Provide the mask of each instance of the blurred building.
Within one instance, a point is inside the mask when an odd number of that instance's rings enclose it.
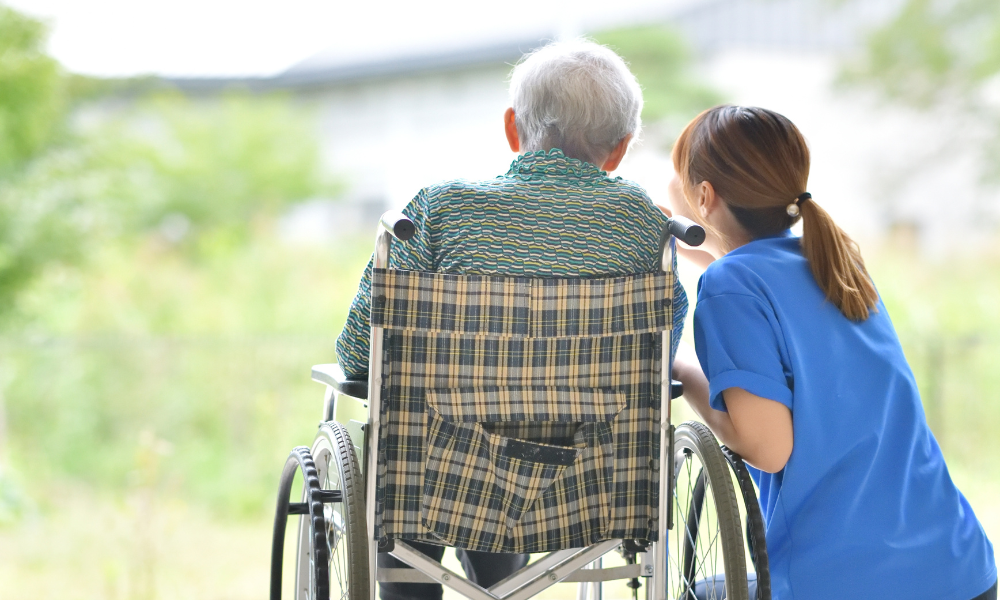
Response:
[[[952,153],[945,162],[935,155],[946,132],[925,125],[922,116],[881,108],[862,92],[842,90],[837,83],[842,61],[860,49],[866,32],[895,13],[902,0],[693,0],[646,11],[634,24],[664,23],[681,31],[696,52],[697,70],[731,102],[769,107],[789,116],[809,139],[814,154],[810,190],[849,230],[864,239],[895,229],[915,232],[918,241],[945,193],[964,223],[996,223],[997,214],[983,220],[980,200],[984,192],[974,184],[976,164]],[[459,45],[441,39],[439,49],[348,59],[327,52],[308,58],[276,77],[257,79],[200,79],[172,80],[178,87],[194,94],[213,94],[235,85],[260,90],[286,90],[318,111],[324,153],[329,169],[348,181],[348,191],[338,203],[312,202],[288,218],[288,226],[319,238],[340,227],[368,226],[384,208],[402,206],[424,185],[448,178],[489,178],[505,172],[512,158],[502,133],[502,114],[507,105],[506,80],[512,64],[524,53],[559,36],[551,35],[493,40]],[[652,127],[617,173],[645,185],[655,200],[663,201],[671,170],[667,146],[676,132]],[[598,31],[602,23],[582,23],[582,32]]]

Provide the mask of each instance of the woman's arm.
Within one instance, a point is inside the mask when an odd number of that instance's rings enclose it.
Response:
[[[685,398],[693,409],[710,428],[720,441],[742,456],[744,460],[760,470],[773,473],[780,471],[788,461],[793,447],[792,415],[790,409],[781,403],[755,395],[740,388],[729,388],[722,392],[728,412],[714,410],[709,403],[709,384],[697,361],[679,353],[674,365],[674,377],[683,382]]]

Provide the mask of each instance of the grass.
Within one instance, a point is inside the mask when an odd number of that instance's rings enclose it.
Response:
[[[271,525],[269,515],[235,521],[221,519],[212,511],[172,498],[135,492],[121,496],[96,493],[78,485],[69,487],[52,485],[50,499],[16,525],[0,531],[0,600],[19,600],[23,598],[74,600],[158,600],[175,599],[249,600],[263,598],[267,590]],[[960,471],[953,473],[993,540],[1000,539],[1000,482],[988,482]],[[576,584],[560,584],[543,593],[542,599],[569,600],[576,598]],[[620,582],[605,587],[605,598],[616,600],[632,597]],[[446,565],[462,573],[451,551],[446,556]],[[444,598],[456,600],[461,596],[448,592]],[[286,563],[294,562],[286,549]],[[612,553],[605,566],[618,557]]]
[[[274,463],[290,448],[309,436],[321,413],[321,387],[309,380],[310,364],[335,361],[334,342],[355,288],[366,254],[349,248],[290,248],[268,239],[236,255],[194,264],[170,253],[149,251],[132,260],[113,253],[90,273],[73,277],[56,273],[31,300],[53,299],[25,335],[0,340],[0,364],[5,374],[3,389],[8,423],[7,464],[20,474],[40,473],[119,492],[151,480],[159,491],[197,502],[226,515],[257,516],[270,502]]]
[[[79,485],[69,487],[52,486],[52,499],[15,526],[0,533],[0,582],[0,600],[12,600],[24,598],[75,600],[105,599],[114,600],[193,599],[256,599],[266,595],[270,541],[270,525],[261,519],[230,522],[216,518],[215,513],[146,491],[119,496],[92,492]]]

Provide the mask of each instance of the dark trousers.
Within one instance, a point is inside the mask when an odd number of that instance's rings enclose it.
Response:
[[[998,596],[998,585],[996,581],[990,589],[972,600],[997,600]]]
[[[529,556],[524,554],[491,553],[457,549],[456,553],[469,580],[485,588],[495,585],[527,564]],[[441,600],[443,596],[443,587],[439,584],[397,583],[383,583],[379,586],[381,600]],[[441,561],[446,547],[424,543],[407,541],[406,543],[434,560]],[[379,568],[399,568],[408,566],[386,553],[380,553],[377,558]]]

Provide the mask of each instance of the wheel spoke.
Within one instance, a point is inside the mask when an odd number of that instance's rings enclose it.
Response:
[[[367,559],[367,546],[364,528],[364,507],[360,495],[363,479],[351,441],[342,425],[332,422],[321,424],[319,433],[310,451],[319,481],[312,483],[306,494],[311,495],[320,490],[341,492],[339,501],[323,503],[322,514],[324,524],[321,531],[312,531],[311,520],[307,515],[300,529],[299,563],[304,566],[297,570],[296,599],[319,600],[319,590],[324,590],[322,596],[331,600],[366,597],[368,588]],[[321,555],[325,564],[316,562]],[[322,540],[316,548],[316,538]],[[304,498],[308,502],[313,496]]]
[[[695,589],[702,599],[721,600],[728,597],[728,589],[732,588],[732,600],[747,598],[745,586],[737,585],[745,570],[746,561],[742,523],[742,493],[737,497],[729,462],[706,426],[699,423],[686,423],[675,429],[674,467],[676,475],[672,492],[674,530],[670,534],[673,553],[667,557],[670,591],[668,596],[674,600],[695,600]],[[731,574],[734,580],[726,583]]]
[[[327,522],[327,539],[329,551],[331,584],[335,582],[341,598],[349,594],[348,565],[348,550],[342,542],[346,535],[346,524],[341,512],[341,503],[331,503],[324,506]],[[328,476],[324,489],[342,489],[334,468],[327,471]],[[331,597],[334,589],[333,585],[331,585]]]

